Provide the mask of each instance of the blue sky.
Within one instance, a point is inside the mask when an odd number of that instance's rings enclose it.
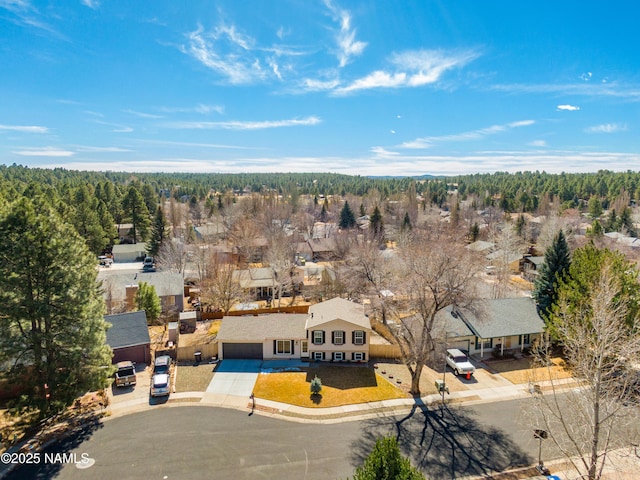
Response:
[[[640,164],[640,64],[637,2],[518,1],[332,0],[127,1],[123,0],[0,0],[0,163],[94,170],[209,172],[331,172],[366,175],[414,175],[536,170],[558,172],[637,169]]]

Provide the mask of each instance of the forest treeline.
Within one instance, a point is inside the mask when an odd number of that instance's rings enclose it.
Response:
[[[375,192],[377,198],[387,201],[420,196],[423,203],[453,209],[452,194],[456,193],[455,202],[467,200],[477,209],[493,206],[507,212],[539,212],[543,206],[552,203],[559,208],[587,208],[591,199],[605,210],[617,200],[623,199],[625,206],[640,199],[640,172],[625,172],[599,171],[595,173],[571,173],[551,174],[543,172],[531,172],[480,174],[445,177],[395,177],[389,178],[345,175],[333,173],[253,173],[231,174],[197,173],[143,173],[79,171],[58,168],[52,169],[32,168],[15,165],[0,165],[0,200],[10,202],[22,196],[47,198],[67,222],[73,225],[86,240],[93,253],[99,253],[117,239],[116,223],[135,223],[142,239],[149,237],[153,217],[157,212],[160,197],[201,204],[210,215],[221,205],[223,197],[227,202],[239,194],[263,193],[291,198],[307,195],[317,199],[323,196],[362,197]]]

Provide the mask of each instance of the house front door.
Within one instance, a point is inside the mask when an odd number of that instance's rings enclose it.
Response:
[[[308,358],[309,356],[308,346],[308,342],[307,340],[303,340],[302,342],[301,340],[301,357],[304,358]]]

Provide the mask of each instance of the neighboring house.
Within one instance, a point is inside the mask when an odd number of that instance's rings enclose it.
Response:
[[[265,299],[273,297],[273,293],[276,283],[272,269],[264,267],[265,268],[252,268],[233,271],[233,277],[235,281],[237,281],[241,288],[247,292],[251,297],[257,300]]]
[[[305,323],[307,319],[307,314],[271,314],[260,316],[224,316],[217,337],[220,359],[299,359],[308,355],[308,351],[302,351],[306,344],[306,338]]]
[[[120,243],[133,243],[133,234],[132,236],[133,228],[133,223],[124,223],[122,224],[116,224],[116,228],[118,233],[118,238],[120,239]]]
[[[197,239],[201,241],[210,242],[218,239],[225,235],[227,231],[226,227],[222,221],[215,221],[201,226],[194,227],[194,232]]]
[[[472,251],[490,253],[495,247],[495,243],[486,241],[478,240],[466,246],[466,248]]]
[[[525,278],[533,280],[538,276],[538,272],[544,263],[546,257],[542,256],[538,256],[526,255],[520,260],[520,271]]]
[[[312,360],[325,361],[369,361],[369,339],[371,332],[371,322],[364,312],[364,306],[341,298],[336,298],[310,306],[306,326],[309,343],[309,355]]]
[[[509,267],[508,268],[511,273],[519,273],[520,261],[522,257],[521,253],[514,252],[510,252],[503,250],[498,250],[493,252],[486,255],[485,258],[489,261],[491,265],[500,266],[504,265]]]
[[[273,314],[258,316],[224,316],[217,337],[221,359],[293,359],[308,358],[318,361],[368,361],[371,330],[369,318],[365,315],[363,305],[337,298],[311,306],[308,314]]]
[[[449,306],[439,312],[438,317],[446,322],[447,348],[460,348],[468,351],[472,354],[478,354],[483,357],[497,348],[501,354],[508,350],[524,350],[540,341],[546,326],[538,314],[536,306],[533,300],[527,297],[486,300],[482,314],[476,315],[469,310],[456,308]]]
[[[135,244],[122,244],[114,245],[112,251],[114,263],[127,263],[141,261],[146,255],[146,243],[139,243]]]
[[[139,363],[150,364],[150,338],[147,323],[146,314],[143,310],[134,312],[112,315],[105,315],[105,321],[112,325],[106,332],[107,344],[112,348],[114,356],[112,360],[113,364],[127,360]]]
[[[331,237],[332,238],[314,238],[307,241],[312,252],[312,259],[314,262],[323,261],[328,261],[332,259],[335,255],[337,248],[335,239]]]
[[[301,241],[296,244],[296,254],[298,258],[298,262],[301,258],[308,262],[312,261],[313,256],[313,252],[308,242],[306,241]]]
[[[138,272],[120,273],[116,270],[107,269],[98,271],[98,281],[102,283],[103,296],[109,310],[113,311],[122,308],[129,310],[135,309],[135,296],[140,282],[145,282],[155,287],[156,293],[160,297],[162,312],[167,313],[174,311],[180,312],[184,310],[184,283],[182,274],[162,271],[150,273]]]

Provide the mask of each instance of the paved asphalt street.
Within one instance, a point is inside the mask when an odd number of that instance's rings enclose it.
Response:
[[[353,475],[355,468],[369,452],[376,439],[384,435],[397,435],[403,451],[430,478],[456,478],[531,464],[537,461],[538,445],[529,430],[519,426],[518,419],[522,414],[522,400],[455,407],[450,405],[443,413],[438,406],[428,408],[417,405],[408,415],[330,424],[291,422],[257,414],[252,415],[236,410],[194,406],[164,407],[111,419],[88,428],[80,436],[50,447],[47,452],[86,454],[96,461],[90,468],[80,469],[73,464],[61,466],[42,463],[16,470],[7,479],[123,479],[234,479],[345,479]],[[545,444],[542,457],[546,460],[560,456]]]

